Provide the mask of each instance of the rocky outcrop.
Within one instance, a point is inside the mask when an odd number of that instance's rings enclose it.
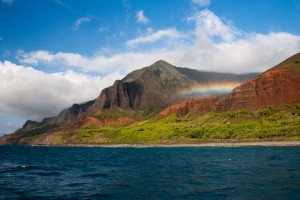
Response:
[[[157,108],[161,108],[176,102],[180,99],[180,90],[196,83],[177,71],[173,66],[163,61],[159,61],[150,66],[133,72],[128,75],[122,80],[115,81],[115,83],[110,87],[103,90],[100,94],[95,103],[89,110],[89,114],[94,114],[98,112],[102,109],[110,109],[116,107],[124,109],[134,109],[147,112]]]
[[[94,100],[81,104],[74,104],[69,108],[62,111],[61,111],[59,115],[54,117],[45,118],[40,122],[36,122],[31,120],[27,120],[21,129],[17,130],[15,133],[10,135],[11,136],[10,138],[8,134],[6,137],[3,137],[8,139],[6,139],[1,138],[2,142],[0,139],[0,144],[5,143],[4,141],[8,141],[7,144],[14,144],[18,143],[20,139],[24,136],[28,136],[29,135],[31,136],[40,134],[50,132],[57,130],[62,129],[72,128],[77,121],[78,120],[83,118],[81,117],[84,117],[87,110],[90,106],[94,104]]]
[[[183,96],[182,91],[196,85],[207,83],[212,83],[220,81],[226,82],[230,82],[234,81],[238,82],[248,80],[256,74],[238,75],[209,72],[205,72],[184,68],[179,68],[161,60],[150,66],[134,71],[126,76],[124,79],[116,81],[113,85],[103,90],[102,91],[92,107],[89,109],[88,114],[91,115],[97,114],[102,109],[111,109],[117,107],[124,109],[133,109],[145,114],[146,115],[155,110],[159,111],[163,108],[190,97]]]
[[[223,101],[221,101],[217,109],[218,112],[227,111],[232,111],[242,109],[247,109],[253,111],[263,108],[269,105],[278,105],[288,103],[294,104],[300,102],[300,64],[296,61],[300,59],[300,54],[296,54],[296,55],[292,57],[271,69],[251,80],[239,86],[229,93]]]
[[[300,52],[272,68],[252,79],[237,87],[222,100],[215,98],[207,98],[196,100],[186,101],[173,105],[162,111],[159,115],[163,117],[168,116],[171,114],[176,114],[179,118],[185,115],[189,112],[198,112],[198,114],[204,114],[210,111],[215,110],[219,112],[228,111],[233,111],[243,109],[254,111],[270,105],[278,105],[287,103],[291,104],[300,103]]]
[[[205,114],[216,109],[220,100],[219,98],[213,97],[208,97],[210,98],[205,98],[194,100],[187,100],[177,104],[175,104],[167,108],[161,112],[160,112],[158,116],[162,117],[166,117],[172,114],[176,114],[177,117],[182,117],[189,113],[190,112],[194,114],[200,115]]]
[[[73,104],[71,107],[60,113],[60,115],[58,115],[59,121],[59,123],[62,123],[66,125],[69,125],[73,123],[82,116],[84,116],[87,110],[94,104],[95,100],[94,100],[81,104]]]
[[[33,129],[41,123],[35,121],[29,120],[28,119],[22,127],[22,129],[27,130],[32,130]]]
[[[140,90],[138,85],[137,85],[133,83],[126,83],[120,80],[117,80],[113,85],[109,87],[102,90],[99,96],[89,110],[89,114],[95,114],[103,109],[109,109],[115,107],[119,107],[125,109],[129,109],[133,107],[133,105],[138,105],[139,101],[138,99],[139,95],[138,94]]]
[[[88,116],[84,116],[82,117],[76,121],[76,122],[72,128],[74,129],[78,129],[87,127],[93,125],[95,125],[99,127],[103,127],[105,125],[97,119],[93,117]]]

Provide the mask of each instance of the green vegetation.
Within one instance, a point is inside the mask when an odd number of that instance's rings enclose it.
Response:
[[[124,110],[116,108],[116,109],[107,110],[103,110],[97,115],[96,116],[97,119],[101,121],[103,121],[103,120],[108,118],[112,120],[116,120],[120,118],[125,117],[129,115],[128,110],[127,112]]]
[[[243,110],[219,113],[213,112],[200,116],[195,117],[191,114],[188,114],[182,118],[178,118],[175,114],[165,118],[160,118],[156,117],[124,127],[119,127],[107,126],[100,128],[94,125],[78,130],[66,131],[60,132],[56,134],[57,138],[55,143],[60,144],[72,143],[75,144],[111,144],[134,143],[136,144],[181,143],[213,142],[218,141],[247,141],[270,140],[300,140],[300,104],[296,105],[269,106],[256,112],[251,112]]]
[[[96,118],[102,122],[106,121],[104,120],[106,119],[110,119],[114,121],[115,121],[121,118],[129,117],[136,121],[140,121],[144,119],[144,117],[140,114],[137,113],[137,112],[125,110],[120,108],[116,108],[108,110],[103,110],[95,116],[97,117]]]

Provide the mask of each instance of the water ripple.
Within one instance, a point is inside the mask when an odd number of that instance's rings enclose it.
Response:
[[[216,148],[83,148],[0,146],[0,199],[300,199],[300,147],[256,147]]]

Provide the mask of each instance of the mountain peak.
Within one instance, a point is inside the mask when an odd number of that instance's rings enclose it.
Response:
[[[159,60],[157,61],[150,66],[151,67],[156,67],[154,66],[161,67],[174,67],[174,66],[167,62],[163,60]]]
[[[130,73],[125,77],[122,80],[122,81],[127,82],[131,82],[136,80],[140,77],[146,74],[156,74],[154,75],[163,74],[177,74],[177,76],[179,72],[176,70],[174,66],[167,62],[163,60],[159,60],[157,61],[151,65],[134,71]]]

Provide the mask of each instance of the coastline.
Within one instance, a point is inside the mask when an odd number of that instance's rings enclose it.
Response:
[[[167,148],[178,147],[244,147],[265,146],[300,146],[300,141],[264,141],[260,142],[216,142],[198,143],[172,144],[76,144],[54,145],[25,145],[28,146],[38,146],[57,147],[93,147],[114,148],[150,148],[163,147]]]

